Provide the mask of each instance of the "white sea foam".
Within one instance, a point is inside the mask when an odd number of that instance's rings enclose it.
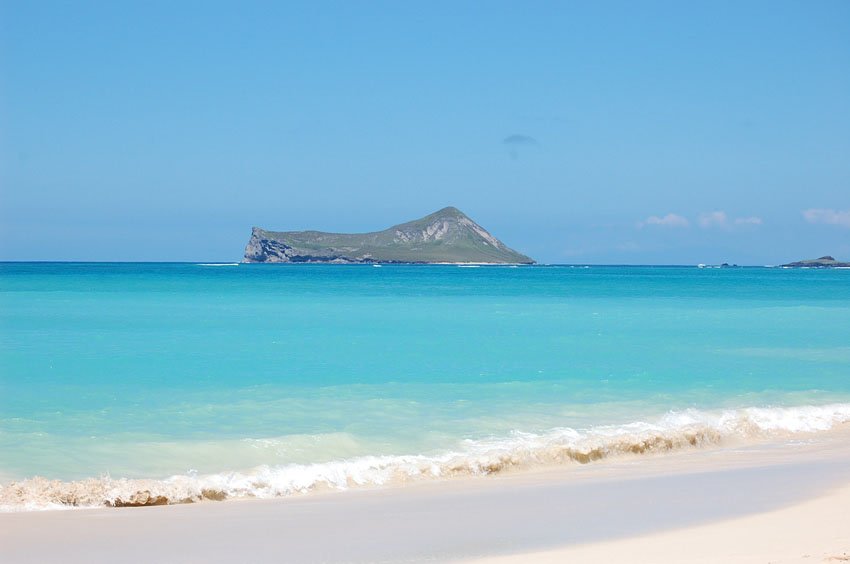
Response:
[[[653,421],[639,421],[621,425],[598,426],[585,429],[557,428],[544,433],[513,432],[506,437],[467,441],[457,450],[430,455],[368,456],[322,463],[256,467],[250,470],[203,475],[182,475],[161,479],[117,479],[106,477],[66,482],[36,477],[0,486],[0,511],[17,511],[79,507],[155,505],[249,497],[269,498],[321,491],[396,484],[427,479],[494,474],[508,469],[560,464],[587,463],[614,456],[656,453],[728,442],[825,431],[850,421],[850,403],[818,406],[780,407],[753,407],[736,410],[714,411],[690,410],[671,412]]]

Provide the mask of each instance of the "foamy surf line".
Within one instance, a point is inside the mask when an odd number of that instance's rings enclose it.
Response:
[[[506,470],[570,464],[583,464],[617,456],[652,454],[726,443],[823,432],[850,421],[850,403],[817,406],[779,407],[713,411],[689,410],[669,413],[652,422],[635,422],[623,425],[598,426],[585,429],[559,428],[543,433],[514,432],[504,438],[466,441],[461,449],[434,455],[369,456],[323,463],[256,467],[250,470],[202,475],[176,475],[162,480],[101,477],[74,481],[51,480],[35,477],[0,486],[0,512],[111,506],[119,507],[175,504],[238,498],[272,498],[354,488],[399,485],[423,480],[495,474]]]

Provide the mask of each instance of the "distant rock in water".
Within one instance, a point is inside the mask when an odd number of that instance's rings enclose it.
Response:
[[[837,261],[833,256],[825,256],[818,258],[798,261],[782,265],[783,267],[804,268],[850,268],[850,262],[845,262]]]
[[[255,227],[245,250],[244,262],[253,263],[307,262],[330,263],[464,263],[533,264],[534,260],[511,249],[455,207],[447,207],[423,218],[391,227],[383,231],[359,234],[347,234],[307,231],[274,232]]]

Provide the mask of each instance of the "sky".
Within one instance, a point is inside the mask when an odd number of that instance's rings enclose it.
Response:
[[[240,259],[253,225],[275,230],[375,231],[452,205],[458,207],[508,245],[544,263],[621,264],[778,263],[830,254],[850,261],[850,1],[543,2],[23,2],[0,0],[0,260],[232,261]]]

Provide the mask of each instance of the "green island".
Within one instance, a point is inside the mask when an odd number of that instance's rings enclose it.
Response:
[[[345,264],[382,263],[431,264],[447,263],[508,264],[534,264],[534,260],[508,247],[455,207],[446,207],[423,218],[396,225],[382,231],[357,234],[332,233],[316,231],[299,231],[277,232],[254,227],[245,251],[243,262],[252,263],[340,263]]]

